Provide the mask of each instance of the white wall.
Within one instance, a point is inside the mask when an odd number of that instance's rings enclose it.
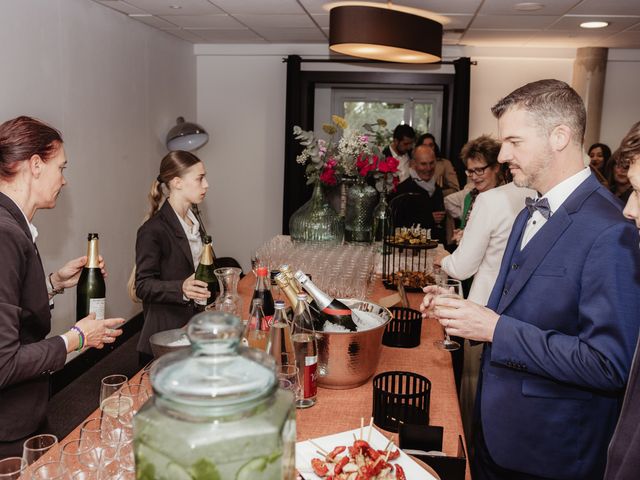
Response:
[[[603,105],[600,141],[610,146],[612,151],[616,149],[632,125],[640,120],[640,95],[638,90],[640,75],[640,50],[610,50],[607,67]]]
[[[4,0],[0,20],[0,55],[3,60],[3,73],[0,77],[0,117],[2,121],[23,114],[37,116],[62,131],[69,164],[65,174],[68,180],[53,211],[39,211],[33,220],[40,234],[37,242],[47,274],[65,261],[86,254],[86,233],[100,232],[101,251],[107,262],[107,315],[130,318],[141,309],[127,298],[125,286],[134,260],[135,234],[145,212],[147,192],[161,158],[166,152],[163,143],[164,136],[178,115],[196,118],[195,59],[192,45],[139,23],[98,4],[87,0]],[[56,297],[52,333],[64,332],[75,321],[75,290]]]
[[[286,76],[286,64],[282,63],[281,56],[199,56],[197,63],[198,121],[210,134],[210,142],[196,153],[206,162],[210,187],[203,205],[206,225],[213,237],[215,251],[218,256],[230,256],[236,258],[246,272],[250,267],[250,252],[281,231],[282,219],[282,199],[284,168],[284,139]]]

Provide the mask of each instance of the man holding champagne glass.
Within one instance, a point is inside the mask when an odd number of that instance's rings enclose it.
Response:
[[[585,106],[576,92],[564,82],[542,79],[519,88],[493,106],[502,145],[498,160],[508,164],[516,185],[537,190],[538,199],[529,198],[514,223],[497,279],[486,307],[464,299],[440,298],[438,287],[426,287],[422,311],[431,310],[449,334],[485,343],[476,404],[475,457],[472,462],[473,479],[599,479],[604,475],[607,447],[619,414],[620,402],[626,384],[638,332],[640,304],[639,288],[640,254],[636,229],[622,216],[622,206],[584,167],[582,146],[586,120]]]

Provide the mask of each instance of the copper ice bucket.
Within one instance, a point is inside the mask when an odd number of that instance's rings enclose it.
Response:
[[[392,315],[388,309],[370,302],[356,299],[339,299],[353,310],[369,312],[377,316],[379,320],[379,325],[367,330],[355,332],[317,332],[319,356],[318,361],[318,385],[325,388],[334,389],[348,389],[357,387],[365,383],[376,371],[382,347],[382,338],[386,325],[391,320]]]

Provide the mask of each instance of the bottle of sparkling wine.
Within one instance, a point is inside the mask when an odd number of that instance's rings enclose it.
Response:
[[[88,233],[88,260],[81,273],[77,286],[77,295],[76,320],[79,320],[94,312],[97,320],[104,320],[105,316],[106,288],[99,264],[99,237],[98,233]]]
[[[294,276],[302,287],[314,300],[318,309],[323,315],[325,320],[351,331],[356,331],[357,327],[352,317],[352,310],[348,307],[338,300],[331,297],[322,291],[301,271],[297,271]]]
[[[212,237],[206,234],[203,239],[204,244],[200,262],[195,273],[195,279],[207,283],[208,289],[211,294],[209,298],[205,300],[195,300],[196,303],[203,306],[213,303],[215,301],[219,291],[219,284],[216,276],[214,272],[215,268],[215,261],[212,244]]]
[[[316,403],[317,387],[317,374],[318,352],[317,340],[312,319],[307,304],[307,296],[304,292],[297,295],[298,302],[292,320],[292,340],[294,348],[296,360],[299,370],[301,393],[300,398],[295,401],[298,408],[307,408],[312,406]]]

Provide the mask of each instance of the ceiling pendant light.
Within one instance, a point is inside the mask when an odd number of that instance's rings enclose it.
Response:
[[[423,10],[406,7],[370,2],[335,2],[324,6],[330,10],[330,23],[329,44],[332,51],[351,56],[398,63],[433,63],[441,60],[443,24],[447,19]]]

